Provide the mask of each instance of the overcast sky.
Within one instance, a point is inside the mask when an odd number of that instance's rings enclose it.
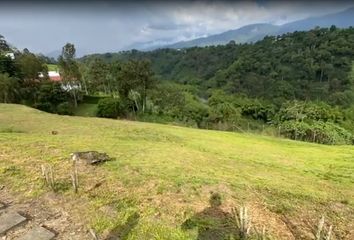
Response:
[[[34,2],[6,1],[0,1],[0,33],[12,44],[20,49],[27,47],[30,51],[46,54],[59,49],[67,42],[73,42],[80,51],[85,53],[102,52],[109,52],[128,49],[138,43],[172,43],[183,40],[188,40],[221,32],[254,23],[266,23],[281,24],[300,19],[341,11],[354,5],[351,1],[321,1],[317,2],[309,1],[273,1],[259,0],[257,1],[160,1],[133,1],[116,3],[112,1],[92,1],[88,2],[80,1],[38,1]]]

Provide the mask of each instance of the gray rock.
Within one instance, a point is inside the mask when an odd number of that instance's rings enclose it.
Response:
[[[0,235],[2,235],[13,228],[26,221],[27,219],[19,214],[15,212],[6,212],[0,215]]]
[[[102,153],[95,151],[88,151],[84,152],[75,152],[71,154],[71,159],[76,162],[88,164],[92,164],[90,165],[101,163],[107,161],[111,159],[106,153]]]
[[[50,240],[54,238],[55,236],[56,235],[52,232],[43,227],[38,226],[31,229],[31,230],[21,237],[16,240]]]

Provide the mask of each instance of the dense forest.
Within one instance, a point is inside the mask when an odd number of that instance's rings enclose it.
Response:
[[[137,59],[149,59],[152,64],[152,69],[160,79],[173,81],[179,83],[192,85],[204,92],[209,89],[219,88],[231,94],[238,93],[245,94],[250,97],[269,99],[279,98],[281,103],[283,99],[294,100],[318,100],[327,102],[331,104],[346,105],[350,104],[353,96],[349,74],[352,68],[354,53],[354,28],[338,29],[334,25],[330,28],[317,28],[307,32],[298,32],[290,33],[279,36],[269,36],[253,44],[236,44],[232,42],[226,45],[203,47],[197,47],[177,50],[171,49],[161,49],[149,52],[142,52],[135,50],[117,53],[95,54],[84,57],[83,61],[89,61],[96,57],[109,62]]]
[[[180,49],[163,49],[147,52],[133,50],[116,53],[96,54],[75,59],[75,47],[70,44],[64,46],[62,56],[57,60],[64,82],[60,84],[37,79],[35,72],[46,72],[45,65],[49,60],[24,51],[19,51],[15,60],[2,56],[0,60],[0,85],[17,78],[13,87],[1,88],[2,102],[25,102],[43,110],[69,115],[78,103],[98,99],[97,117],[126,118],[148,121],[169,122],[202,128],[236,131],[257,131],[299,140],[329,144],[353,144],[354,127],[354,28],[339,29],[334,26],[330,28],[316,28],[310,31],[289,33],[279,36],[267,36],[262,40],[252,44],[236,44],[233,40],[226,45]],[[31,61],[31,68],[25,61]],[[28,68],[36,69],[29,72]]]

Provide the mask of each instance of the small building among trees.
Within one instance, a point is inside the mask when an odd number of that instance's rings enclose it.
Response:
[[[48,79],[53,82],[61,82],[62,80],[62,78],[59,72],[57,71],[48,71]],[[44,77],[43,73],[40,73],[39,76],[39,78],[44,78]]]
[[[60,72],[54,71],[48,71],[48,76],[50,81],[57,82],[63,81],[62,80],[62,78],[60,74],[58,73]]]

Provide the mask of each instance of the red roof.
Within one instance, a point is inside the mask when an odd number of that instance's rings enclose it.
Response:
[[[49,76],[49,79],[52,81],[57,82],[62,80],[61,76]]]

